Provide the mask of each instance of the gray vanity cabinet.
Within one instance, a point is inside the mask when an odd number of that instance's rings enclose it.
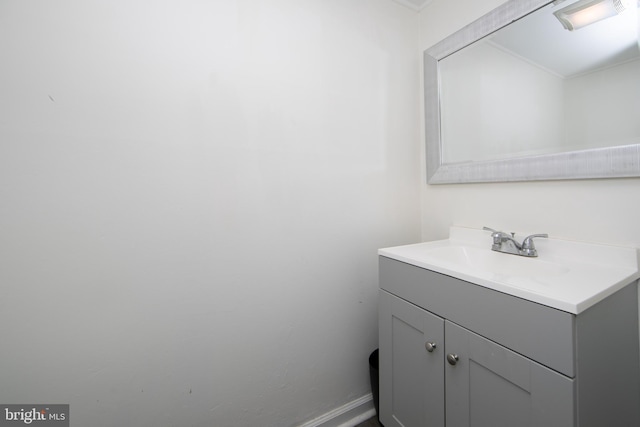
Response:
[[[385,354],[384,361],[380,360],[379,380],[380,384],[379,402],[382,422],[385,427],[404,426],[445,426],[444,365],[444,319],[381,290],[380,295],[380,319],[379,323],[380,333],[380,352]]]
[[[380,257],[379,343],[380,351],[380,418],[385,427],[602,427],[608,425],[638,427],[639,423],[640,388],[639,384],[637,287],[634,283],[577,316],[385,257]]]
[[[474,425],[495,427],[556,426],[573,426],[573,407],[574,381],[472,332],[381,290],[380,301],[381,364],[380,377],[380,399],[381,421],[385,426],[410,427],[414,426],[459,427]]]
[[[457,355],[458,360],[451,366],[447,360],[446,373],[446,425],[459,427],[466,426],[517,427],[533,426],[546,427],[574,426],[573,402],[574,390],[574,381],[489,340],[447,321],[445,326],[447,355]]]

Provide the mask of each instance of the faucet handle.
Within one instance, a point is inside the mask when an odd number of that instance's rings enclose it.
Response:
[[[498,245],[500,245],[505,237],[509,237],[507,233],[500,231],[495,230],[488,227],[483,227],[483,230],[492,232],[491,236],[493,240],[493,244],[495,248]]]
[[[529,247],[534,247],[533,240],[533,238],[549,238],[548,234],[544,233],[545,234],[536,234],[530,235],[525,238],[523,242],[523,246],[524,248]]]
[[[536,238],[549,238],[548,234],[544,233],[545,234],[533,234],[528,236],[523,240],[522,247],[522,251],[526,256],[537,257],[537,251],[535,247],[533,239]]]
[[[492,233],[491,236],[493,238],[495,243],[498,243],[498,240],[495,240],[500,238],[500,236],[504,234],[503,232],[484,226],[482,230],[489,231]]]

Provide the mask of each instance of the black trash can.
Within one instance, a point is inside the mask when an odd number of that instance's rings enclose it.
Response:
[[[379,420],[379,350],[375,349],[369,357],[369,363],[370,379],[371,387],[375,409],[378,420]]]

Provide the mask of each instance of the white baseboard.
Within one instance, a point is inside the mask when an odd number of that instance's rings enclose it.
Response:
[[[298,427],[353,427],[366,420],[376,415],[372,394],[370,393],[355,400],[335,409]]]

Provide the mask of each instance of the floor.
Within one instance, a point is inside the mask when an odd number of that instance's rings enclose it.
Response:
[[[377,417],[373,417],[357,425],[356,427],[381,427],[382,425],[378,422]]]

